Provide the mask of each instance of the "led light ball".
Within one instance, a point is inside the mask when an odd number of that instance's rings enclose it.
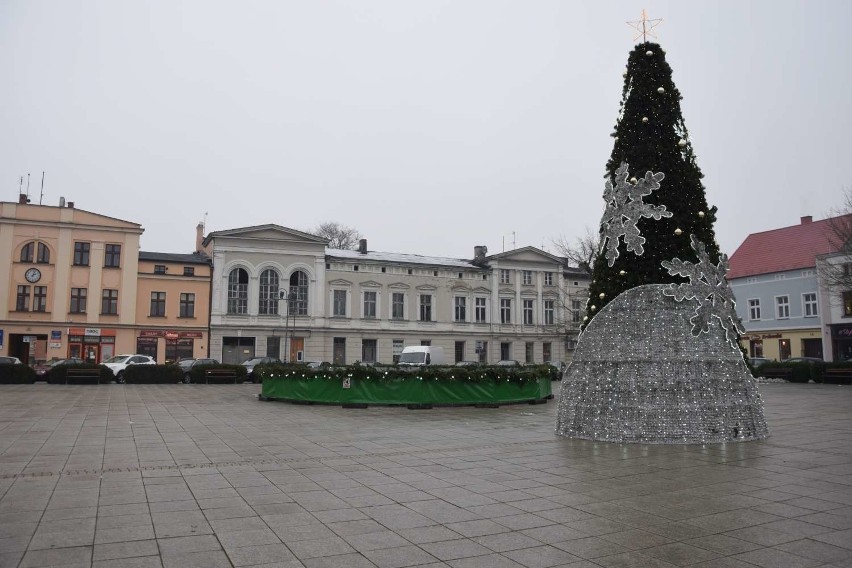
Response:
[[[646,51],[646,56],[651,56],[655,53],[651,50],[647,50],[649,51]]]
[[[686,140],[684,139],[680,139],[678,143],[678,146],[681,147],[681,148],[686,146],[687,144]]]
[[[631,177],[630,182],[634,184],[637,183],[637,178],[635,177]]]
[[[626,271],[622,270],[619,273],[619,275],[624,276],[626,273]]]
[[[606,295],[606,294],[602,292],[602,293],[599,294],[599,298],[602,299],[604,299]]]
[[[659,87],[657,90],[657,91],[659,94],[663,94],[665,93],[665,89],[663,87]]]
[[[597,309],[595,305],[593,305],[590,307],[591,311],[595,311]]]
[[[682,230],[680,228],[676,228],[674,232],[675,234],[675,235],[679,236],[682,235]]]
[[[704,218],[705,217],[705,213],[703,211],[699,211],[698,214],[698,215],[700,218]]]
[[[643,117],[642,120],[643,123],[647,123],[649,122],[649,118],[647,117]]]
[[[583,321],[587,321],[589,319],[588,316],[584,316]]]

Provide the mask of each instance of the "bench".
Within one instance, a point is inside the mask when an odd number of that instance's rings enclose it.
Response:
[[[99,384],[101,377],[101,368],[74,368],[70,367],[66,369],[65,378],[65,384]]]
[[[763,378],[770,379],[783,379],[788,381],[792,378],[793,370],[789,368],[770,368],[764,370],[761,374]]]
[[[825,369],[823,376],[823,383],[836,384],[849,385],[852,380],[852,368],[839,368],[837,369]]]
[[[208,369],[204,371],[205,384],[236,384],[238,380],[236,371],[232,369]]]

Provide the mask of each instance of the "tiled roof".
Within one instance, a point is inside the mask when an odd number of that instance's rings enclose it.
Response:
[[[729,259],[730,269],[726,278],[731,279],[815,267],[815,256],[836,251],[837,247],[833,242],[832,225],[832,218],[812,222],[810,217],[804,217],[799,225],[792,226],[763,232],[750,234]]]
[[[139,260],[152,261],[171,262],[187,264],[210,264],[210,258],[203,254],[195,253],[185,254],[152,252],[140,251],[138,256]]]

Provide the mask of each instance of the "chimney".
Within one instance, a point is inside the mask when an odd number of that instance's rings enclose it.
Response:
[[[65,207],[66,203],[65,199],[64,197],[60,197],[59,203],[59,207],[61,208]]]
[[[199,253],[203,251],[203,247],[204,233],[205,227],[203,222],[199,222],[196,228],[196,241],[195,252]]]
[[[488,251],[487,247],[483,245],[479,245],[474,247],[474,260],[480,260],[484,258]]]
[[[802,217],[801,218],[801,224],[807,224],[812,223],[813,219],[812,216],[804,216]]]
[[[22,193],[23,194],[19,194],[19,204],[26,204],[30,203],[30,199],[27,195]]]
[[[67,203],[67,207],[73,209],[75,205],[73,201],[68,201]]]
[[[359,245],[358,252],[361,254],[366,254],[367,252],[367,239],[360,239],[359,241]]]

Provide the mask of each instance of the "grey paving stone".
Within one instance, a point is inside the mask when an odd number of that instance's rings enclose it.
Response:
[[[232,568],[232,565],[225,553],[221,551],[213,551],[193,552],[171,555],[164,555],[162,559],[164,568]]]
[[[26,552],[20,564],[20,568],[40,568],[49,566],[51,567],[74,568],[87,568],[91,566],[92,546],[86,546],[84,547],[74,547],[57,549],[37,550],[30,550]]]
[[[302,560],[319,557],[328,556],[333,556],[355,552],[353,548],[341,538],[337,537],[330,537],[330,538],[310,540],[300,540],[287,543],[288,547],[298,559]]]
[[[229,548],[225,551],[234,566],[252,566],[287,562],[295,565],[295,560],[294,556],[286,546],[282,544],[268,544],[234,548]]]
[[[363,552],[364,556],[372,562],[377,568],[402,568],[427,564],[436,561],[434,557],[423,550],[415,546],[402,546],[393,548],[374,550]]]
[[[156,540],[142,540],[138,541],[121,542],[108,544],[95,544],[92,561],[99,561],[146,556],[159,556],[160,551]]]

